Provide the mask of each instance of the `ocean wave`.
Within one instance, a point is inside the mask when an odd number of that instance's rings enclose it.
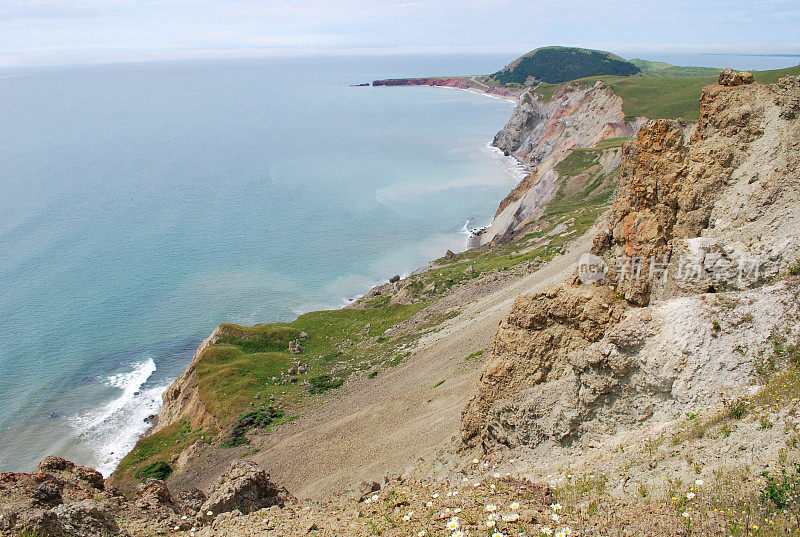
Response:
[[[505,155],[503,151],[498,148],[493,146],[491,142],[486,142],[485,149],[497,156],[502,164],[505,171],[518,182],[525,178],[530,174],[530,170],[518,160],[514,157],[510,155]]]
[[[120,395],[106,404],[98,410],[71,419],[71,424],[76,430],[75,440],[95,455],[97,469],[107,477],[114,470],[121,460],[134,446],[136,442],[149,428],[146,418],[158,412],[161,402],[161,396],[167,385],[143,388],[157,368],[153,358],[132,365],[132,371],[108,376],[103,384],[121,391]]]

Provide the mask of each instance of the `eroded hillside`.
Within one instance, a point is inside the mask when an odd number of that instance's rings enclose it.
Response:
[[[157,431],[140,442],[107,484],[92,471],[50,458],[36,474],[3,474],[0,478],[0,529],[5,534],[73,535],[348,535],[556,534],[617,535],[779,535],[795,534],[800,455],[800,249],[800,161],[800,79],[788,76],[769,86],[728,71],[701,94],[699,123],[661,120],[626,123],[619,97],[603,85],[563,87],[545,121],[521,127],[508,149],[550,165],[559,178],[537,210],[526,215],[514,209],[513,230],[492,245],[438,259],[411,276],[378,287],[346,309],[304,315],[291,323],[219,327],[198,351],[190,367],[167,392]],[[520,192],[498,215],[528,195]]]

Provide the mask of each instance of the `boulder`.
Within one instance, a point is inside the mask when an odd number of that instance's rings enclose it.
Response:
[[[414,294],[412,290],[408,287],[404,287],[391,297],[390,304],[395,305],[395,304],[406,305],[412,304],[414,301]]]
[[[0,534],[5,535],[32,535],[59,536],[65,535],[64,528],[55,512],[51,510],[35,509],[26,509],[19,511],[4,512],[2,518],[0,518]]]
[[[112,537],[126,534],[122,532],[106,506],[93,499],[87,499],[79,502],[68,504],[62,504],[53,510],[66,533],[71,537]]]
[[[363,501],[381,489],[381,485],[375,481],[368,481],[366,480],[361,482],[356,490],[353,495],[359,501]]]
[[[73,469],[75,465],[71,462],[59,457],[49,456],[42,460],[39,465],[38,470],[40,473],[44,473],[54,471],[68,471]]]
[[[189,489],[176,494],[175,500],[179,507],[180,512],[186,515],[193,515],[199,512],[203,504],[207,499],[205,494],[201,491],[197,489]]]
[[[278,486],[269,480],[269,475],[254,462],[240,460],[233,462],[228,470],[222,475],[211,489],[206,500],[201,507],[201,515],[207,520],[212,520],[217,514],[238,510],[244,514],[249,514],[265,507],[279,506],[283,507],[286,503],[295,500],[284,488]]]
[[[155,509],[163,507],[172,507],[174,502],[168,489],[164,481],[151,478],[140,484],[137,490],[136,506],[142,509]]]
[[[720,73],[718,81],[719,85],[726,86],[735,86],[752,83],[754,79],[753,73],[748,71],[735,71],[730,68],[726,68]]]
[[[39,504],[48,505],[57,505],[62,503],[62,498],[61,493],[64,486],[52,480],[48,479],[38,485],[31,495]]]
[[[447,260],[452,260],[456,255],[455,253],[448,249],[445,254],[444,258]]]
[[[95,469],[83,466],[79,466],[75,471],[79,479],[86,482],[95,489],[103,490],[105,483],[102,474]]]
[[[400,276],[399,275],[395,275],[389,278],[389,283],[395,283],[399,281],[400,280]]]

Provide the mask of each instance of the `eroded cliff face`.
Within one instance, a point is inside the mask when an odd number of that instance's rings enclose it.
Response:
[[[751,84],[739,80],[739,86],[709,85],[701,96],[701,120],[695,127],[663,120],[648,122],[623,150],[620,184],[614,206],[598,224],[601,229],[594,244],[592,262],[607,268],[605,279],[588,285],[576,279],[543,293],[518,297],[510,315],[497,329],[492,354],[483,370],[476,393],[462,413],[462,440],[469,445],[482,445],[484,449],[563,445],[610,435],[648,423],[667,422],[693,408],[704,408],[742,394],[753,382],[755,360],[769,354],[775,334],[798,337],[800,279],[792,276],[764,286],[800,259],[800,123],[798,119],[800,80],[790,76],[773,85]]]
[[[218,326],[201,344],[196,351],[189,366],[171,383],[162,396],[162,405],[159,412],[155,430],[157,431],[178,423],[184,419],[188,419],[193,429],[216,425],[216,421],[214,417],[208,410],[200,395],[198,385],[198,375],[196,371],[196,364],[205,348],[215,343],[222,333],[222,327]]]
[[[555,166],[574,148],[592,147],[603,139],[633,136],[644,120],[626,121],[621,98],[599,81],[594,86],[588,87],[576,84],[567,84],[553,94],[549,101],[545,101],[532,90],[533,97],[524,97],[507,124],[495,137],[492,144],[531,167],[531,174],[525,179],[501,202],[492,224],[481,237],[482,244],[513,234],[525,222],[538,218],[559,187],[560,181]]]
[[[622,175],[617,197],[611,212],[609,228],[597,238],[594,252],[608,257],[610,274],[627,300],[637,305],[647,305],[652,293],[663,299],[680,293],[728,289],[756,285],[774,276],[782,265],[781,259],[791,260],[798,250],[798,165],[800,161],[800,123],[796,120],[798,85],[796,78],[788,78],[774,85],[748,84],[734,87],[715,85],[705,88],[701,96],[701,119],[695,127],[662,120],[650,122],[641,129],[635,143],[627,144],[624,150]],[[641,266],[639,279],[620,278],[620,259],[647,259]],[[699,260],[704,277],[682,282],[680,260]],[[745,275],[745,281],[713,277],[726,270],[734,273],[745,272],[745,262],[755,262],[756,274]],[[653,267],[670,267],[662,274],[652,274]]]

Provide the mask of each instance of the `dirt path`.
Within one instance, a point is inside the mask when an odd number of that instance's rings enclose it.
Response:
[[[558,257],[537,271],[487,296],[465,305],[460,315],[445,322],[439,330],[423,337],[412,354],[396,367],[383,371],[374,379],[364,377],[351,380],[342,388],[330,393],[318,404],[305,410],[304,416],[253,442],[261,451],[247,456],[267,469],[275,480],[300,498],[317,498],[352,488],[364,479],[379,480],[386,474],[401,473],[421,456],[430,454],[459,435],[461,411],[472,394],[485,356],[467,361],[466,357],[475,351],[491,349],[497,324],[507,315],[515,298],[521,294],[545,288],[572,274],[579,255],[589,249],[593,236],[591,231],[573,243],[568,253]],[[227,460],[207,460],[190,470],[192,486],[206,487],[227,464]],[[218,456],[229,457],[233,454],[218,452]]]

